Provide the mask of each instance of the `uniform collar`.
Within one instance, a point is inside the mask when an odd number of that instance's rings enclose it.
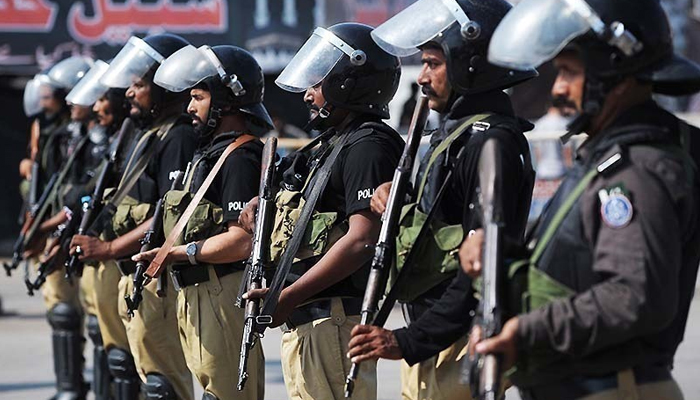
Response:
[[[508,116],[515,116],[510,98],[506,93],[500,90],[496,90],[473,95],[462,95],[453,103],[449,112],[443,116],[443,120],[458,120],[467,116],[485,113],[493,113]]]

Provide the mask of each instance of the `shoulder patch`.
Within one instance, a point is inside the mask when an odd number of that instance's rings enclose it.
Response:
[[[604,189],[599,192],[599,196],[601,200],[601,216],[606,225],[612,228],[617,229],[627,226],[633,217],[633,207],[631,202],[623,190],[619,190],[619,188],[608,191]]]

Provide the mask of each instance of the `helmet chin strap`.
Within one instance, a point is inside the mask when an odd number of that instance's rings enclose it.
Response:
[[[584,87],[584,91],[582,101],[582,112],[573,120],[567,126],[567,133],[559,138],[564,145],[574,136],[582,133],[589,129],[593,118],[599,114],[602,109],[605,99],[611,88],[616,80],[605,82],[597,77],[586,73]]]
[[[322,122],[328,119],[333,111],[333,107],[326,101],[319,110],[318,114],[313,118],[302,128],[305,132],[309,133],[313,130],[320,126]]]

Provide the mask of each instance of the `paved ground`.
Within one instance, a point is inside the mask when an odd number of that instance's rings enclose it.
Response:
[[[10,279],[0,275],[0,293],[3,309],[8,315],[0,318],[0,400],[48,399],[53,392],[53,368],[51,358],[50,331],[45,319],[43,305],[40,296],[27,297],[18,273]],[[696,296],[691,311],[691,315],[684,342],[678,352],[676,369],[674,373],[684,392],[687,400],[700,400],[700,329],[700,296]],[[279,330],[273,330],[263,339],[267,358],[266,373],[266,398],[270,400],[282,400],[286,398],[279,359],[279,350],[280,336]],[[381,361],[379,365],[379,400],[399,399],[399,362]],[[389,322],[390,326],[399,326],[402,322],[402,318],[398,312],[393,312]],[[91,363],[89,355],[91,350],[87,348],[88,359],[86,373],[89,379]],[[510,390],[507,399],[512,400],[518,399],[517,395]],[[200,398],[201,389],[195,398]]]

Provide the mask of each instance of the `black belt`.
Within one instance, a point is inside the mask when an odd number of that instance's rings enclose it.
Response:
[[[179,291],[186,287],[209,281],[208,266],[175,266],[170,270],[170,274],[175,290]],[[214,271],[217,277],[220,278],[233,273],[241,271],[242,270],[230,265],[213,265]]]
[[[520,389],[520,395],[523,400],[574,400],[601,392],[616,389],[618,388],[618,380],[617,373],[607,374],[607,375],[592,377],[593,376],[585,377],[580,376],[569,378],[552,383],[525,389]],[[633,369],[636,384],[638,385],[670,380],[672,379],[669,366],[640,366]]]
[[[332,299],[321,299],[296,308],[291,314],[288,319],[283,330],[289,330],[313,321],[319,319],[331,317],[331,303]],[[362,306],[362,298],[341,298],[344,310],[345,316],[356,315],[360,315]]]

